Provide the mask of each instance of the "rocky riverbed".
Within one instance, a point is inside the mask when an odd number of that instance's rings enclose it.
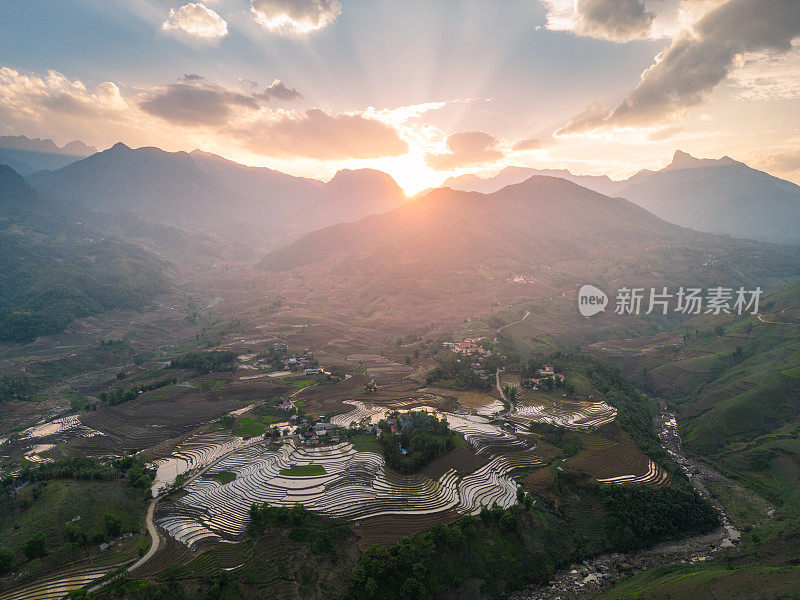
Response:
[[[523,591],[512,594],[508,600],[586,600],[609,588],[624,577],[665,564],[699,563],[711,560],[724,549],[736,546],[742,537],[724,508],[708,492],[704,482],[722,476],[708,467],[688,457],[684,454],[675,416],[663,400],[657,399],[660,410],[659,415],[654,418],[654,428],[662,444],[689,478],[696,490],[713,504],[719,513],[722,526],[711,533],[657,545],[649,549],[627,554],[609,554],[600,556],[559,572],[546,583],[530,587]]]

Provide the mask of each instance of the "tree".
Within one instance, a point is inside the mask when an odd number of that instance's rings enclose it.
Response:
[[[104,514],[104,525],[107,533],[113,537],[120,535],[122,528],[122,521],[119,516],[110,513]]]
[[[63,534],[66,539],[71,542],[78,543],[86,543],[86,536],[78,527],[71,523],[69,523],[64,526],[63,530]]]
[[[503,388],[504,394],[508,400],[513,402],[517,396],[518,390],[517,386],[510,384],[506,384]]]
[[[4,547],[0,547],[0,576],[11,572],[14,566],[14,555],[13,551],[9,549]]]
[[[46,555],[46,540],[44,532],[40,532],[35,534],[27,540],[23,547],[23,552],[28,559],[31,560],[43,557]]]

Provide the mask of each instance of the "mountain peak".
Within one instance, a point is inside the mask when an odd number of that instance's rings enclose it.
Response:
[[[700,168],[716,166],[726,166],[738,164],[738,162],[727,156],[717,159],[704,159],[696,158],[685,152],[680,150],[676,150],[673,156],[672,162],[663,170],[678,170]]]
[[[0,148],[6,149],[38,153],[66,155],[67,156],[79,156],[84,157],[97,152],[96,148],[87,145],[80,141],[76,140],[70,142],[61,147],[57,146],[52,139],[29,138],[22,135],[16,136],[0,136]]]
[[[330,188],[348,188],[352,186],[361,186],[365,184],[370,184],[378,187],[386,191],[398,192],[402,193],[400,188],[394,179],[388,174],[382,171],[366,168],[352,170],[350,169],[340,169],[327,184]]]
[[[118,151],[116,152],[125,151],[129,151],[132,149],[131,148],[122,142],[117,142],[108,150],[113,151]]]
[[[62,147],[60,152],[67,154],[78,156],[88,156],[97,152],[97,149],[93,146],[88,145],[79,140],[73,140]]]

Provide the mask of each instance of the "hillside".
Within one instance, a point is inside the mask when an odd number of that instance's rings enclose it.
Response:
[[[262,214],[251,215],[259,207],[255,201],[240,196],[215,178],[202,172],[186,152],[169,153],[157,148],[142,148],[134,150],[120,143],[111,148],[69,165],[56,171],[41,171],[27,178],[35,188],[55,198],[105,212],[131,212],[137,215],[183,228],[199,230],[233,239],[246,240],[256,243],[263,228],[252,223],[266,217]]]
[[[328,183],[296,177],[266,168],[244,166],[215,155],[198,151],[169,153],[154,147],[132,149],[119,142],[109,149],[54,171],[41,171],[30,176],[29,180],[35,188],[57,199],[106,213],[129,213],[167,226],[209,233],[235,243],[246,243],[255,248],[270,249],[317,228],[336,223],[356,220],[370,214],[392,209],[405,200],[403,192],[387,174],[372,170],[341,171]]]
[[[9,167],[0,165],[0,245],[3,249],[3,259],[0,263],[0,342],[29,341],[37,336],[62,331],[73,319],[115,309],[138,309],[147,305],[155,294],[167,291],[171,286],[168,268],[151,253],[135,245],[101,237],[100,233],[66,217],[60,207],[54,207],[36,193],[23,178]]]
[[[195,150],[188,154],[200,170],[214,177],[241,196],[258,201],[264,209],[268,208],[285,219],[293,207],[305,206],[310,203],[324,184],[318,180],[296,177],[265,167],[254,167],[243,165],[214,154]]]
[[[736,237],[794,244],[800,243],[800,187],[726,157],[718,160],[696,159],[683,152],[677,151],[670,165],[637,181],[632,180],[617,193],[668,221],[702,231],[728,234]]]
[[[23,176],[45,169],[57,169],[97,152],[96,148],[88,146],[77,140],[59,147],[50,139],[33,139],[22,136],[0,136],[0,163],[10,166]]]
[[[490,193],[520,182],[534,175],[542,175],[559,177],[607,195],[624,197],[669,222],[704,232],[726,234],[739,238],[787,244],[800,244],[800,230],[796,225],[800,220],[800,186],[749,167],[728,157],[718,159],[697,159],[682,151],[676,151],[671,163],[660,171],[642,170],[626,180],[614,181],[605,176],[579,176],[565,170],[545,170],[514,166],[505,168],[493,177],[483,178],[470,174],[448,179],[444,184],[454,189]]]
[[[337,223],[355,221],[371,214],[379,214],[395,208],[406,200],[404,192],[389,175],[379,171],[368,169],[351,170],[345,169],[338,171],[329,182],[293,176],[265,167],[251,167],[228,160],[216,155],[196,150],[189,154],[201,170],[218,178],[238,194],[256,201],[262,210],[268,209],[275,229],[282,237],[280,241],[291,239],[318,228]]]
[[[675,411],[686,449],[735,481],[720,479],[708,483],[709,490],[736,518],[747,535],[741,549],[728,559],[728,570],[658,572],[631,579],[630,585],[619,589],[632,592],[639,584],[650,591],[658,590],[662,595],[652,597],[692,598],[713,581],[719,595],[741,587],[741,583],[756,576],[762,586],[741,597],[772,597],[766,590],[781,589],[781,577],[798,577],[795,571],[758,571],[765,566],[796,565],[796,550],[800,540],[800,450],[798,435],[800,428],[800,280],[762,300],[759,314],[740,317],[701,315],[679,328],[653,337],[598,343],[590,348],[602,358],[617,361],[644,386],[665,398]],[[749,496],[736,485],[749,487]]]
[[[379,311],[421,315],[437,307],[452,318],[486,312],[499,304],[549,297],[559,300],[588,280],[609,286],[622,280],[665,285],[673,283],[728,281],[744,283],[757,277],[760,284],[776,287],[800,270],[796,251],[701,234],[667,223],[624,199],[607,197],[559,178],[537,177],[489,195],[442,188],[385,214],[368,217],[356,223],[333,226],[312,233],[286,247],[266,255],[260,266],[272,274],[279,290],[298,295],[317,307],[370,314]],[[508,277],[525,276],[525,285],[507,284]]]

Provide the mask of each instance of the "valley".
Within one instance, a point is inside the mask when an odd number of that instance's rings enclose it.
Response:
[[[118,187],[136,216],[79,200],[100,193],[87,169],[96,161],[142,163],[170,180],[182,169],[220,179],[207,186],[211,203],[222,185],[246,185],[251,195],[265,179],[319,191],[325,184],[247,168],[211,155],[115,147],[67,170],[29,178],[42,192],[12,172],[2,171],[4,232],[19,250],[4,272],[4,318],[26,323],[0,347],[2,378],[0,461],[5,506],[0,522],[0,599],[187,597],[274,598],[422,598],[434,588],[444,597],[539,598],[647,597],[654,585],[686,599],[698,590],[731,588],[750,572],[778,599],[799,574],[791,556],[796,540],[796,407],[798,247],[701,233],[662,220],[634,204],[547,174],[486,194],[441,188],[423,197],[399,201],[391,185],[368,183],[364,197],[386,196],[378,214],[367,215],[359,200],[335,218],[321,213],[299,228],[288,215],[270,239],[233,221],[204,220],[202,202],[189,222],[179,206],[153,208],[157,195],[187,193],[154,177],[159,191]],[[613,307],[587,320],[576,309],[579,285],[590,281],[601,288],[711,286],[718,283],[765,289],[758,315],[615,314]],[[364,174],[351,172],[336,181],[350,197]],[[81,233],[67,253],[59,245],[63,228]],[[685,592],[673,586],[675,572],[687,580]],[[36,304],[37,295],[56,298],[54,305]],[[52,321],[55,305],[66,314]]]

